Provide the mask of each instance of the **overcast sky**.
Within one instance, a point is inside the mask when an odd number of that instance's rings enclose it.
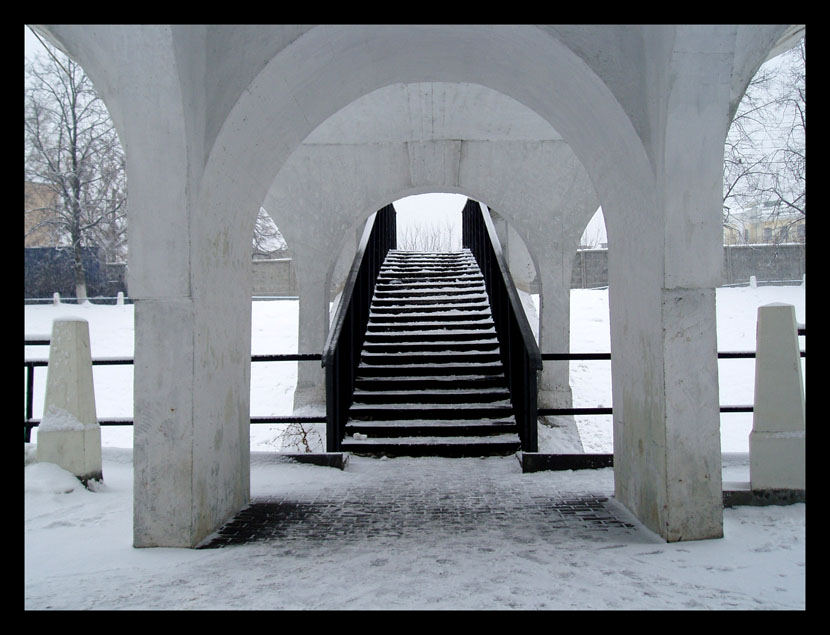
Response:
[[[36,54],[45,54],[45,50],[38,40],[33,34],[29,27],[24,25],[24,56],[28,58]]]

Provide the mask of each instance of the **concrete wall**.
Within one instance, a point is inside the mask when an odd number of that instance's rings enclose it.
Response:
[[[297,288],[292,260],[288,258],[278,258],[280,259],[258,260],[252,261],[252,296],[297,296]]]
[[[806,244],[783,244],[781,245],[737,245],[724,247],[723,284],[737,284],[749,282],[750,276],[755,276],[758,281],[787,281],[800,280],[806,272]]]
[[[603,249],[594,249],[592,250],[580,250],[575,253],[570,288],[585,288],[608,287],[608,251]]]
[[[35,298],[51,298],[53,293],[59,293],[62,297],[71,298],[76,295],[73,267],[73,251],[65,248],[59,249],[52,247],[25,247],[24,252],[24,299]],[[115,297],[119,291],[126,292],[125,275],[125,266],[121,264],[111,264],[103,262],[99,249],[94,247],[84,247],[82,258],[85,271],[88,297]]]
[[[723,285],[748,283],[751,276],[755,276],[758,282],[799,281],[806,272],[806,244],[784,244],[780,245],[724,246],[723,265]],[[571,282],[571,288],[592,288],[608,286],[608,250],[603,249],[577,250],[574,260]]]

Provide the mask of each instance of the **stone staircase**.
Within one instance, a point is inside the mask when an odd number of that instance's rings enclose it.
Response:
[[[448,252],[414,252],[391,250],[384,261],[376,285],[351,408],[342,450],[358,454],[396,456],[486,456],[511,454],[521,449],[483,277],[470,251]]]

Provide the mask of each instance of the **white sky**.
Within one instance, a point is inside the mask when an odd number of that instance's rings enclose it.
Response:
[[[28,58],[34,55],[45,53],[45,50],[29,28],[24,25],[24,56]]]

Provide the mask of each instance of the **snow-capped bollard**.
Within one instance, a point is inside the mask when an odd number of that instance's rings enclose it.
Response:
[[[43,419],[37,429],[37,458],[39,462],[55,463],[73,474],[86,485],[91,481],[102,481],[101,435],[95,405],[88,322],[77,317],[54,320],[51,338]]]
[[[756,276],[752,275],[751,274],[749,281],[749,286],[752,288],[757,288],[757,280]]]
[[[57,305],[56,306],[60,304],[60,295],[58,292],[54,292],[56,293],[53,293],[53,305]]]
[[[805,489],[806,415],[802,371],[794,306],[785,304],[775,303],[759,307],[758,314],[753,428],[749,438],[750,460],[750,483],[753,490]]]
[[[116,303],[119,307],[124,305],[124,293],[120,291],[117,294],[117,298]]]

